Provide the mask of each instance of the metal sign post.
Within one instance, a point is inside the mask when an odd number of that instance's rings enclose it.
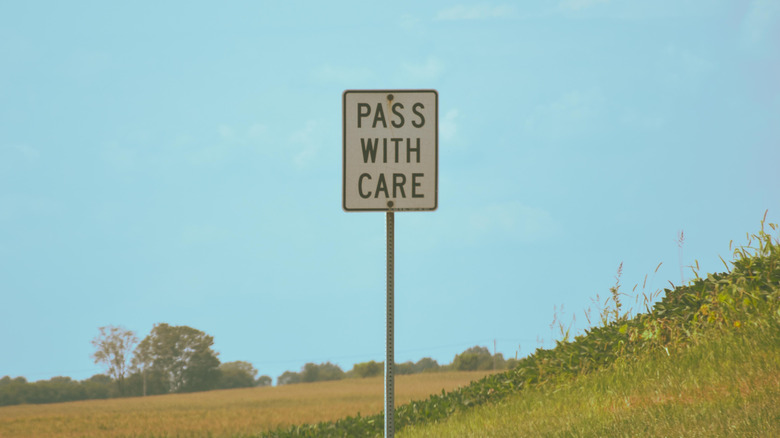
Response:
[[[394,436],[394,212],[388,211],[386,214],[386,232],[387,236],[386,249],[386,310],[386,347],[385,370],[385,414],[384,425],[385,437],[389,438]]]
[[[434,90],[348,90],[343,93],[343,173],[342,206],[345,211],[386,211],[387,250],[386,333],[384,434],[386,438],[394,437],[394,211],[434,211],[438,204],[438,93]]]

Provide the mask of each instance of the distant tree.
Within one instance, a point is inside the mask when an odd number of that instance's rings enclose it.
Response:
[[[417,362],[408,361],[394,364],[394,373],[397,375],[406,375],[427,372],[439,371],[440,366],[436,361],[428,357],[424,357]],[[368,361],[370,362],[359,363],[354,365],[352,370],[347,373],[347,377],[367,377],[383,375],[384,371],[384,362]]]
[[[148,348],[141,349],[139,344],[139,348],[136,348],[134,355],[131,361],[131,369],[133,373],[128,380],[130,381],[130,385],[133,389],[132,394],[146,396],[148,391],[149,370],[152,364],[151,350]],[[140,391],[137,391],[137,386],[140,381]],[[167,392],[167,389],[161,391],[158,393],[163,393]]]
[[[283,385],[299,383],[302,381],[301,375],[302,374],[290,371],[286,371],[277,378],[277,385],[279,386]]]
[[[20,376],[12,379],[11,377],[6,375],[1,379],[0,380],[0,386],[15,384],[24,384],[28,383],[25,377]]]
[[[424,357],[417,362],[414,366],[414,372],[417,373],[437,371],[440,366],[437,361],[429,357]]]
[[[39,381],[26,385],[25,403],[31,403],[35,404],[46,403],[55,403],[82,400],[86,399],[86,394],[83,388],[79,383],[66,376],[56,376],[47,381]]]
[[[301,373],[301,382],[308,382],[325,381],[336,380],[344,379],[344,372],[339,366],[328,362],[322,364],[306,363]]]
[[[169,392],[169,386],[166,378],[161,372],[151,369],[151,365],[145,368],[138,366],[133,371],[126,379],[126,395],[139,396],[165,394]]]
[[[504,358],[502,353],[498,352],[492,356],[493,364],[493,369],[496,370],[501,370],[506,369],[507,363],[507,362]]]
[[[451,365],[452,369],[459,371],[488,370],[493,369],[493,361],[492,356],[486,347],[475,346],[464,351],[463,353],[456,355]]]
[[[99,328],[100,333],[91,342],[96,351],[91,355],[95,362],[104,364],[107,370],[107,374],[117,383],[119,393],[123,395],[124,389],[124,380],[129,368],[130,364],[131,353],[138,340],[134,333],[119,326],[105,326]]]
[[[98,374],[80,382],[81,386],[84,388],[86,399],[104,399],[114,397],[117,395],[117,390],[111,377],[103,374]],[[127,382],[125,382],[125,396],[127,393]]]
[[[68,377],[60,376],[31,383],[22,377],[12,379],[7,376],[0,380],[0,406],[26,404],[56,403],[90,399],[107,398],[115,396],[118,392],[114,380],[106,375],[99,374],[82,381],[76,381]]]
[[[348,373],[349,377],[362,378],[378,376],[383,374],[384,366],[383,362],[377,362],[372,360],[372,361],[360,363],[355,364],[352,369]]]
[[[220,379],[219,388],[226,389],[247,387],[251,387],[255,386],[255,377],[258,372],[250,363],[242,361],[235,361],[221,364],[219,370],[221,374]]]
[[[270,376],[266,375],[261,375],[263,376],[258,377],[255,383],[256,386],[261,387],[271,386],[272,384],[272,379]]]
[[[217,353],[212,350],[213,338],[201,331],[187,326],[171,326],[165,323],[155,324],[149,335],[143,339],[136,349],[136,359],[135,366],[144,376],[149,370],[163,376],[167,392],[186,392],[207,390],[215,387],[218,383],[219,377]]]
[[[14,405],[28,402],[27,401],[27,390],[30,385],[24,377],[17,377],[12,379],[10,376],[4,376],[0,381],[0,406]]]
[[[394,371],[396,375],[407,375],[416,373],[415,368],[415,363],[411,361],[400,363],[394,363]],[[382,367],[382,374],[384,371],[384,362],[381,363]]]
[[[209,348],[201,350],[196,350],[190,357],[182,373],[182,384],[179,391],[185,392],[206,391],[216,388],[220,377],[219,368],[220,362],[215,352]]]

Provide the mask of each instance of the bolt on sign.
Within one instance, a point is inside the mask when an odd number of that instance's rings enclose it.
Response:
[[[343,93],[343,209],[347,211],[430,211],[437,209],[438,193],[438,94],[436,90],[348,90]]]

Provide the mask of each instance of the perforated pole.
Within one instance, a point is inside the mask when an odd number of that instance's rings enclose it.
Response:
[[[386,270],[387,274],[386,331],[386,348],[385,371],[385,400],[384,437],[389,438],[394,437],[394,212],[390,211],[386,212],[387,250],[386,257],[387,265]]]

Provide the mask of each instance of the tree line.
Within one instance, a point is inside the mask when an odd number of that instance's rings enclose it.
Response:
[[[271,386],[272,378],[266,375],[257,376],[258,372],[251,363],[243,361],[221,363],[216,352],[212,349],[214,338],[199,330],[186,326],[177,326],[161,323],[155,325],[149,334],[139,342],[134,332],[115,326],[101,327],[97,336],[92,340],[94,362],[104,366],[105,372],[81,381],[74,380],[69,377],[55,377],[46,381],[29,382],[23,377],[6,376],[0,379],[0,405],[53,403],[81,400],[139,396],[264,386]],[[400,375],[428,372],[450,371],[499,370],[513,367],[517,359],[505,360],[500,352],[492,356],[486,347],[474,346],[455,356],[451,364],[439,365],[435,360],[428,357],[419,360],[395,364],[395,373]],[[277,385],[379,376],[384,372],[384,362],[369,361],[355,364],[351,370],[345,372],[337,365],[327,362],[319,364],[307,363],[297,372],[287,371],[277,377]]]
[[[98,335],[91,341],[94,348],[92,356],[95,362],[104,366],[105,372],[79,382],[68,377],[55,377],[46,381],[29,382],[23,377],[12,378],[8,375],[0,379],[0,405],[51,403],[82,400],[177,393],[271,385],[272,379],[268,376],[257,377],[258,372],[249,362],[241,361],[221,363],[216,352],[212,348],[214,342],[213,337],[199,330],[186,326],[173,326],[165,323],[155,324],[149,335],[139,342],[134,332],[115,326],[100,327]]]
[[[436,360],[429,357],[423,358],[416,362],[409,361],[395,364],[394,371],[395,375],[403,375],[429,372],[495,370],[502,370],[512,368],[519,362],[514,358],[504,359],[502,353],[491,354],[487,348],[482,346],[474,346],[455,356],[451,364],[440,365]],[[305,364],[299,372],[287,371],[277,378],[277,385],[282,385],[311,382],[380,376],[384,374],[384,362],[369,361],[355,364],[351,370],[345,372],[337,365],[328,362],[319,364],[311,363]]]

